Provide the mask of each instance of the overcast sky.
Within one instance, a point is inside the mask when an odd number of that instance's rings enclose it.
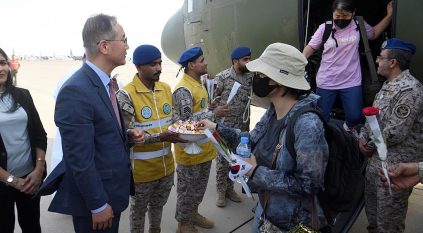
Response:
[[[1,29],[0,40],[0,48],[11,54],[14,49],[16,55],[41,55],[45,56],[56,55],[69,55],[71,49],[74,55],[82,55],[84,50],[82,44],[82,28],[87,18],[98,13],[103,13],[116,16],[119,22],[123,27],[128,38],[128,43],[130,47],[128,54],[132,54],[133,49],[138,45],[147,43],[155,45],[160,48],[160,37],[162,29],[167,21],[183,4],[183,0],[70,0],[66,1],[60,0],[4,0],[1,5],[2,11],[1,15],[3,20]]]

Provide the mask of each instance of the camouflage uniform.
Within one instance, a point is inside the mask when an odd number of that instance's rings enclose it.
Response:
[[[202,153],[194,157],[186,164],[183,163],[188,161],[178,160],[179,153],[175,153],[177,164],[176,173],[177,171],[177,200],[175,218],[179,223],[183,223],[192,222],[193,213],[197,212],[199,204],[202,202],[206,189],[209,177],[212,161],[216,153],[212,156]],[[196,107],[195,104],[195,97],[197,93],[192,92],[186,87],[180,87],[175,90],[173,94],[174,112],[174,121],[191,119],[196,120],[206,119],[215,120],[215,115],[207,109],[200,112],[195,112]],[[182,80],[187,78],[192,81],[194,79],[185,74]],[[197,162],[204,160],[205,157],[210,158],[208,161],[202,162]],[[208,108],[206,104],[204,108]]]
[[[178,176],[177,183],[177,198],[176,213],[175,217],[178,222],[186,222],[191,220],[193,212],[197,210],[199,205],[202,201],[206,190],[210,172],[212,161],[190,166],[186,166],[178,164],[176,171]]]
[[[174,184],[174,166],[173,157],[170,158],[171,162],[168,161],[165,157],[159,158],[160,166],[169,166],[162,171],[153,166],[154,172],[143,167],[136,167],[136,159],[132,160],[135,185],[135,195],[130,200],[130,232],[135,233],[144,233],[145,217],[146,212],[148,212],[149,220],[149,231],[160,232],[161,228],[161,223],[163,208],[167,201],[171,190]],[[128,128],[138,127],[136,124],[136,118],[137,114],[142,114],[142,111],[137,106],[135,98],[124,89],[120,89],[116,94],[118,102],[123,114],[125,123]],[[143,147],[157,143],[162,143],[160,140],[160,133],[151,133],[145,136],[145,143]],[[127,85],[129,85],[140,82],[137,73],[133,81]],[[150,161],[147,165],[143,164],[143,166],[153,165],[154,162]],[[148,95],[144,92],[140,92],[136,95]],[[134,147],[131,150],[131,157],[135,152]],[[155,89],[159,86],[160,82],[156,82]],[[142,177],[143,180],[137,180],[137,177]],[[160,174],[159,178],[155,175]],[[141,174],[141,170],[144,172]]]
[[[145,218],[145,214],[148,209],[149,223],[149,229],[155,229],[160,230],[161,221],[163,208],[167,201],[172,187],[174,183],[174,173],[170,174],[172,175],[162,177],[158,180],[153,181],[144,183],[135,184],[135,195],[131,197],[130,204],[130,211],[131,215],[130,222],[130,226],[131,232],[137,232],[142,233],[144,232]]]
[[[201,120],[206,118],[214,121],[215,119],[215,115],[210,111],[201,112],[201,113],[193,115],[193,98],[190,92],[190,91],[185,88],[179,88],[173,93],[174,111],[174,122],[177,122],[179,120],[186,120],[191,119],[197,121]]]
[[[386,141],[388,151],[387,158],[388,165],[403,162],[415,162],[423,160],[421,153],[423,149],[423,85],[411,75],[407,69],[393,80],[385,82],[375,98],[373,106],[380,108],[379,124]],[[365,191],[366,213],[369,224],[367,228],[369,232],[403,232],[405,227],[405,221],[408,205],[408,198],[411,193],[411,189],[393,192],[392,196],[389,195],[389,191],[385,188],[379,178],[379,173],[381,169],[381,162],[376,151],[369,160],[366,172],[366,187]],[[361,133],[361,137],[369,140],[371,132],[367,122]]]
[[[253,73],[246,73],[242,75],[237,75],[233,67],[225,70],[216,75],[217,88],[215,93],[215,97],[220,96],[220,104],[226,104],[228,97],[235,82],[242,84],[237,93],[231,101],[230,106],[230,114],[223,118],[219,116],[215,122],[220,122],[223,120],[228,127],[240,129],[243,131],[248,131],[249,127],[249,120],[250,108],[249,103],[251,92]],[[233,189],[233,182],[229,179],[228,175],[230,168],[229,163],[221,156],[216,156],[216,180],[217,192],[224,193],[228,190]],[[235,151],[237,145],[230,144],[232,151]]]

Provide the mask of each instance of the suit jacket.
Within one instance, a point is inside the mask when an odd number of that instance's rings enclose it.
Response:
[[[28,136],[30,141],[31,148],[31,152],[32,160],[34,169],[36,165],[36,148],[46,151],[47,147],[47,134],[44,129],[38,113],[35,106],[32,98],[30,92],[26,89],[15,87],[16,94],[15,101],[24,109],[26,113],[28,118],[27,123]],[[0,134],[0,165],[3,169],[7,170],[7,152],[1,136]],[[46,170],[44,171],[43,178],[46,176]]]
[[[110,99],[106,90],[99,77],[92,68],[85,63],[63,86],[58,95],[55,110],[55,122],[60,131],[62,139],[64,174],[49,208],[49,211],[76,216],[91,216],[91,211],[99,208],[106,203],[112,206],[114,213],[119,213],[127,208],[132,181],[131,169],[129,157],[129,150],[125,127],[122,121],[121,130],[116,119]]]

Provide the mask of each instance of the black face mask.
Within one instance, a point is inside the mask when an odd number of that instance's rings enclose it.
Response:
[[[334,24],[340,28],[342,29],[348,26],[350,23],[352,19],[334,19]]]
[[[265,97],[269,95],[269,93],[273,91],[277,86],[275,85],[269,85],[270,78],[268,77],[260,78],[257,74],[253,79],[253,93],[259,97]]]

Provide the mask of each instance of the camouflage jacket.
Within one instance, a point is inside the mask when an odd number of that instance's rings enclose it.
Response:
[[[380,108],[379,119],[379,124],[387,146],[388,152],[387,157],[388,163],[411,162],[423,161],[423,95],[423,87],[421,83],[410,74],[409,70],[405,70],[392,81],[385,81],[381,89],[377,94],[374,101],[373,106]],[[367,122],[361,132],[361,136],[369,141],[372,136],[370,129]],[[370,160],[370,165],[380,166],[379,158],[376,151]]]
[[[241,83],[241,85],[237,93],[231,101],[229,107],[230,105],[230,113],[224,119],[225,124],[229,127],[236,128],[243,130],[248,130],[249,123],[250,109],[250,98],[252,89],[252,85],[253,73],[246,73],[242,75],[237,75],[233,67],[225,70],[216,75],[215,79],[217,84],[217,88],[215,92],[215,97],[220,97],[219,102],[220,105],[226,104],[230,93],[233,86],[235,82]],[[215,122],[221,122],[223,118],[222,117],[218,117]]]
[[[216,117],[214,113],[208,109],[205,111],[194,115],[194,102],[193,97],[190,91],[185,87],[177,88],[173,93],[173,122],[176,122],[180,120],[184,121],[190,119],[197,121],[204,119],[208,119],[214,122]]]
[[[256,157],[258,166],[254,174],[250,179],[248,183],[251,189],[258,192],[261,204],[263,205],[264,195],[265,190],[270,191],[270,196],[266,210],[266,218],[283,230],[288,230],[294,227],[296,224],[301,223],[311,226],[311,219],[312,197],[316,195],[324,186],[324,176],[329,154],[329,150],[325,138],[323,125],[318,116],[312,113],[305,113],[299,117],[294,127],[295,135],[295,147],[297,154],[296,162],[290,155],[286,147],[282,147],[277,157],[275,170],[271,169],[272,154],[268,154],[262,157]],[[248,132],[253,147],[260,141],[268,129],[268,123],[270,118],[276,116],[275,110],[272,104],[252,131]],[[283,129],[281,134],[283,134],[290,117],[300,108],[304,106],[317,106],[318,95],[312,94],[300,100],[293,106],[282,125]],[[245,135],[240,130],[227,127],[223,124],[218,124],[218,133],[222,136],[229,142],[239,142],[240,135]],[[316,202],[318,213],[320,226],[324,226],[326,222],[325,218],[318,202]],[[274,139],[279,141],[282,136]]]

